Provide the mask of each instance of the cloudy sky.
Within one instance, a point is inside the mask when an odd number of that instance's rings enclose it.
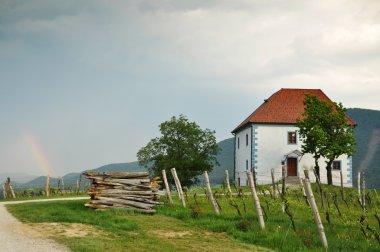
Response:
[[[105,1],[0,0],[0,172],[21,172],[39,175],[49,173],[55,176],[97,167],[109,163],[135,161],[137,150],[158,134],[158,125],[174,115],[184,114],[203,128],[215,129],[218,141],[231,137],[231,131],[265,99],[282,87],[305,88],[321,88],[331,98],[347,107],[380,109],[380,1],[287,1],[217,0]]]

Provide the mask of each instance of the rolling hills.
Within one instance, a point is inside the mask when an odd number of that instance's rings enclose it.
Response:
[[[380,188],[380,183],[376,182],[380,180],[380,136],[377,136],[376,132],[380,132],[380,111],[354,108],[355,109],[349,109],[347,113],[358,125],[355,130],[355,135],[357,142],[357,151],[353,158],[353,182],[355,187],[357,184],[357,172],[363,168],[366,172],[366,183],[368,188]],[[216,166],[209,175],[211,183],[216,184],[222,183],[224,176],[224,170],[228,169],[231,177],[233,173],[234,145],[233,137],[217,143],[222,150],[217,158],[221,166]],[[113,171],[143,171],[146,169],[138,165],[138,162],[130,162],[128,163],[118,163],[105,165],[92,170],[98,172]],[[47,178],[42,176],[23,184],[18,184],[19,187],[27,188],[34,187],[43,187]],[[65,185],[76,185],[77,180],[79,177],[79,173],[70,173],[63,177]],[[52,177],[51,184],[56,186],[57,180]],[[372,155],[367,154],[372,152]]]

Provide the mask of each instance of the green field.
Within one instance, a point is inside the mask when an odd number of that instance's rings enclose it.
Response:
[[[186,193],[188,208],[183,208],[176,197],[173,207],[166,204],[157,208],[157,215],[148,215],[119,210],[99,212],[83,207],[84,201],[33,203],[7,206],[10,212],[23,221],[29,223],[42,223],[40,227],[50,222],[63,224],[67,229],[75,228],[74,224],[81,223],[91,231],[79,237],[64,235],[64,231],[56,232],[50,232],[57,241],[67,245],[74,251],[143,251],[153,250],[164,251],[232,251],[263,250],[263,247],[277,251],[324,251],[320,241],[314,221],[311,209],[307,206],[300,187],[292,187],[288,188],[286,197],[290,211],[294,218],[295,230],[293,230],[289,216],[282,212],[282,198],[273,199],[268,192],[269,187],[259,187],[260,200],[266,216],[266,230],[260,232],[251,196],[246,193],[232,196],[218,195],[217,199],[222,209],[220,216],[216,216],[210,204],[200,188]],[[324,210],[321,207],[319,194],[313,185],[322,221],[324,225],[330,251],[380,251],[380,245],[376,238],[379,234],[380,224],[375,217],[376,212],[380,205],[379,199],[375,191],[368,191],[367,198],[367,211],[363,210],[358,202],[357,192],[353,189],[345,189],[347,205],[343,201],[338,187],[324,187],[328,201]],[[336,194],[337,205],[341,213],[341,217],[332,199]],[[329,211],[330,225],[326,219],[326,211]],[[213,190],[223,194],[222,187]],[[166,199],[161,199],[166,203]]]

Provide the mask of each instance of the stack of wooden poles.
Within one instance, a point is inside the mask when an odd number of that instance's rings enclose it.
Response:
[[[100,209],[116,208],[129,209],[141,212],[150,213],[154,213],[157,211],[153,208],[158,204],[161,204],[158,202],[159,196],[157,178],[152,180],[149,178],[149,174],[146,172],[107,172],[103,173],[85,172],[84,175],[91,180],[91,186],[88,193],[91,197],[91,201],[84,205],[91,208]]]

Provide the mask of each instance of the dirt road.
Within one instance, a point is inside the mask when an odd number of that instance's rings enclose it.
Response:
[[[28,201],[0,202],[0,252],[34,252],[59,251],[57,252],[66,251],[70,251],[68,248],[61,245],[52,240],[46,239],[40,235],[34,230],[27,225],[22,223],[10,214],[5,207],[5,205],[10,204],[18,204],[28,202],[54,201],[61,200],[75,200],[86,199],[89,197],[78,197],[74,198],[68,198],[48,199]]]

